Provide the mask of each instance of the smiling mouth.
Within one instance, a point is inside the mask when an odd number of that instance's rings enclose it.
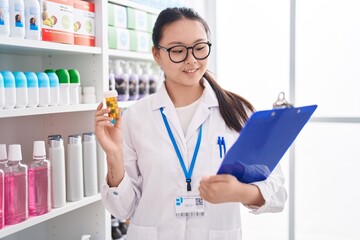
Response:
[[[189,69],[187,70],[183,70],[183,72],[188,73],[193,73],[197,71],[197,69]]]

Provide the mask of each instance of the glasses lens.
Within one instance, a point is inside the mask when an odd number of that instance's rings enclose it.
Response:
[[[171,60],[175,62],[181,62],[186,59],[187,51],[186,47],[182,46],[176,46],[172,48],[171,49],[169,52]]]
[[[195,45],[194,44],[193,50],[193,54],[196,59],[201,60],[207,58],[210,52],[210,46],[206,43],[199,43]]]

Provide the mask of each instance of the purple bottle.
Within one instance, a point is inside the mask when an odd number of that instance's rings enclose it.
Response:
[[[50,211],[51,207],[51,196],[50,173],[50,162],[46,158],[45,141],[35,141],[33,147],[33,159],[32,163],[28,167],[28,198],[29,216],[36,216],[44,214]]]
[[[9,145],[8,154],[8,161],[7,166],[5,170],[4,203],[4,207],[5,225],[12,225],[23,221],[28,218],[28,206],[27,171],[27,167],[19,162],[22,160],[21,145],[17,144]]]
[[[6,144],[0,144],[0,229],[2,229],[4,225],[4,171],[6,166],[7,160]]]

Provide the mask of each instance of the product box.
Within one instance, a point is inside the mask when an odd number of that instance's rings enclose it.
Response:
[[[130,50],[130,30],[109,26],[108,29],[108,34],[109,48],[112,49],[126,50]]]
[[[42,11],[41,15],[42,17],[42,40],[47,41],[63,43],[70,44],[74,44],[73,27],[73,0],[41,0]]]
[[[129,29],[141,31],[148,31],[148,21],[147,12],[140,10],[128,7],[127,8],[127,28]]]
[[[122,28],[127,28],[127,12],[126,7],[120,5],[109,3],[108,4],[108,25]]]
[[[94,3],[78,0],[74,0],[74,12],[73,16],[74,22],[73,21],[74,39],[74,44],[78,45],[91,46],[95,46],[95,7]]]
[[[130,30],[130,50],[132,51],[143,52],[147,53],[150,52],[150,41],[151,37],[149,33],[140,31],[132,30]]]
[[[147,15],[148,27],[147,32],[152,33],[153,29],[154,26],[157,18],[157,15],[151,14],[152,13],[147,13]]]

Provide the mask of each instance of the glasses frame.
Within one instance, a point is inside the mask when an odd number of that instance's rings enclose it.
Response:
[[[191,53],[195,59],[199,60],[203,60],[207,58],[210,55],[211,49],[212,44],[208,41],[206,42],[200,42],[195,44],[191,47],[187,47],[183,45],[178,45],[168,48],[162,47],[164,46],[157,45],[157,48],[160,49],[164,50],[168,52],[169,59],[174,63],[179,63],[183,62],[187,59],[189,51],[190,48],[192,50]],[[177,48],[175,47],[184,47],[186,50],[186,54],[184,59],[180,61],[175,61],[171,58],[170,53],[173,48]],[[200,58],[196,57],[194,54],[194,47],[195,47],[200,44],[207,44],[209,48],[209,51],[206,57]]]

